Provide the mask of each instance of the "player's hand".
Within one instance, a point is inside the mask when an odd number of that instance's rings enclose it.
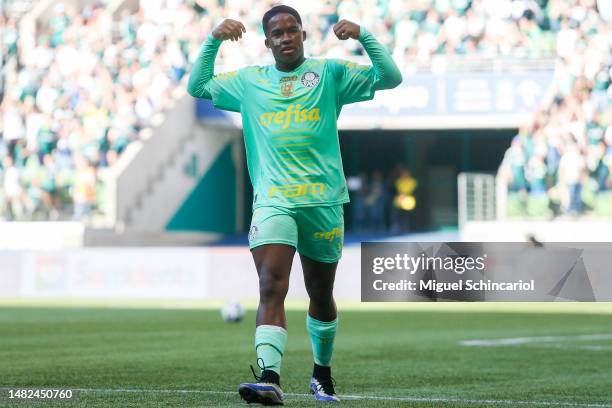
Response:
[[[241,22],[234,20],[230,19],[226,19],[221,23],[217,27],[213,29],[212,34],[215,39],[223,41],[229,39],[233,41],[237,41],[241,38],[243,33],[246,32],[245,26]]]
[[[357,24],[347,20],[343,19],[336,23],[333,28],[334,32],[338,39],[342,40],[346,40],[350,38],[357,40],[360,34],[360,26]]]

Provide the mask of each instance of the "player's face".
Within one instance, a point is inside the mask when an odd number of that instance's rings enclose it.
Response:
[[[271,18],[268,22],[268,33],[265,41],[266,47],[270,48],[276,62],[284,66],[291,66],[302,61],[304,57],[303,41],[306,37],[306,32],[302,28],[293,15],[286,13],[279,13]]]

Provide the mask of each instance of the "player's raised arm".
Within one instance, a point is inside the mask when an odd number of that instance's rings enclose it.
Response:
[[[347,20],[343,19],[334,25],[333,29],[336,36],[341,40],[346,40],[350,38],[360,41],[372,62],[375,75],[373,87],[376,90],[390,89],[399,85],[402,81],[402,77],[399,69],[388,52],[376,39],[372,34],[368,32],[365,28]]]
[[[231,79],[237,75],[233,73],[223,74],[219,76],[218,80],[212,81],[214,73],[214,65],[216,56],[221,43],[225,40],[238,41],[246,30],[244,26],[240,21],[226,19],[215,28],[204,43],[196,60],[189,78],[188,89],[189,94],[197,98],[212,99],[215,105],[223,109],[234,110],[238,110],[236,103],[239,99],[239,84]]]

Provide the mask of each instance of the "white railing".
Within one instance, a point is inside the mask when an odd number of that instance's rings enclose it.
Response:
[[[459,227],[461,227],[470,221],[484,221],[495,220],[496,216],[496,195],[495,176],[491,174],[481,173],[460,173],[458,177],[458,194],[459,216]]]

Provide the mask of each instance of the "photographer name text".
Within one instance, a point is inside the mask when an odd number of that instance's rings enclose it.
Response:
[[[373,289],[377,291],[433,291],[440,293],[450,291],[535,291],[535,283],[533,279],[528,281],[519,280],[514,282],[496,282],[489,280],[461,280],[450,282],[441,282],[434,279],[430,280],[420,280],[417,282],[404,279],[396,282],[387,282],[380,280],[373,280]]]

